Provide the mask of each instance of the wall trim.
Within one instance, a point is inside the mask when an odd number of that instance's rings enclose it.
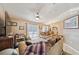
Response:
[[[79,51],[75,49],[68,45],[69,44],[64,43],[63,46],[63,51],[67,52],[73,55],[78,55],[79,53]]]

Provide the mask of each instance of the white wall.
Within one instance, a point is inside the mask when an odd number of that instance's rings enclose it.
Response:
[[[79,29],[64,29],[63,32],[65,40],[65,43],[72,47],[73,48],[79,51]]]

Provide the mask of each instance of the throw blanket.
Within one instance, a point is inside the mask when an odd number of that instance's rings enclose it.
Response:
[[[41,43],[36,43],[29,46],[28,47],[25,52],[24,54],[27,55],[45,55],[46,54],[45,43],[46,42],[39,42]]]

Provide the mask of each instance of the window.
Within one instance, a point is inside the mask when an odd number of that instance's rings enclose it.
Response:
[[[47,26],[43,26],[42,31],[43,32],[47,32],[49,27]]]
[[[37,37],[39,34],[39,26],[36,24],[27,24],[27,30],[30,37],[33,38]]]

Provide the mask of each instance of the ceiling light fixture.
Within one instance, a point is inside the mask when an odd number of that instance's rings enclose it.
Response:
[[[36,20],[39,20],[40,19],[39,14],[39,12],[37,12],[36,15]]]

